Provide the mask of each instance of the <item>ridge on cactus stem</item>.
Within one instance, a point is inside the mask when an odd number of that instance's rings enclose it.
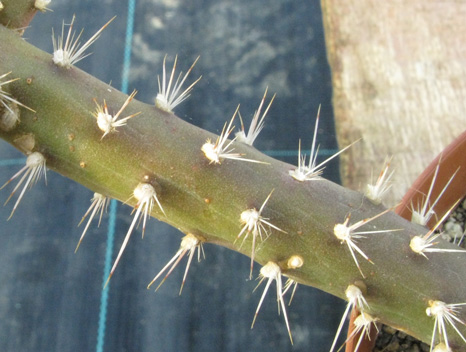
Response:
[[[26,165],[9,179],[0,189],[1,190],[11,182],[17,178],[22,175],[22,176],[16,185],[8,198],[4,204],[5,206],[9,201],[25,180],[26,180],[25,184],[13,208],[8,220],[12,217],[17,207],[24,196],[25,192],[28,188],[33,186],[42,175],[43,173],[46,183],[46,161],[44,157],[41,153],[37,152],[33,152],[27,157],[26,161]]]
[[[263,210],[274,190],[272,190],[263,203],[260,208],[259,211],[255,208],[248,209],[242,212],[240,216],[240,221],[243,226],[235,241],[245,234],[240,248],[251,232],[252,234],[252,246],[250,268],[250,279],[252,278],[252,274],[255,255],[255,249],[257,237],[259,237],[263,242],[263,236],[269,237],[269,234],[264,225],[268,225],[269,227],[281,232],[286,233],[286,232],[269,222],[270,218],[265,218],[261,215]]]
[[[436,233],[435,232],[439,227],[446,219],[453,209],[455,209],[460,200],[458,200],[444,215],[431,230],[430,230],[423,236],[415,236],[411,239],[410,243],[410,247],[412,251],[423,256],[427,259],[429,258],[424,254],[429,252],[446,253],[452,252],[459,253],[466,253],[466,250],[462,249],[453,249],[431,248],[432,247],[439,243],[434,241],[442,235],[442,232]]]
[[[328,162],[349,148],[359,140],[352,143],[319,164],[317,164],[317,159],[319,148],[319,144],[316,149],[316,144],[318,127],[320,116],[320,105],[319,107],[315,124],[313,139],[308,165],[306,165],[306,155],[301,155],[301,140],[299,140],[298,155],[298,168],[289,171],[289,175],[296,180],[301,182],[315,180],[322,174],[325,167],[323,166]]]
[[[242,118],[240,112],[239,115],[241,123],[241,131],[237,132],[235,135],[238,142],[241,142],[252,146],[255,140],[262,130],[264,126],[264,120],[270,108],[272,103],[275,98],[276,94],[273,95],[267,107],[261,117],[261,111],[267,94],[268,86],[265,91],[264,95],[257,110],[256,110],[254,114],[249,128],[247,134],[246,134]]]
[[[105,285],[106,286],[111,278],[127,245],[133,230],[136,224],[142,215],[143,222],[142,235],[143,237],[144,235],[146,224],[146,220],[152,210],[155,201],[158,205],[163,214],[166,215],[161,204],[158,199],[155,189],[151,184],[147,183],[139,183],[133,192],[133,196],[137,201],[137,203],[133,210],[136,210],[133,220],[125,237],[122,245],[112,268],[111,269],[110,274]]]
[[[159,75],[157,78],[158,80],[158,86],[159,92],[156,97],[155,101],[155,105],[162,110],[173,113],[174,108],[188,98],[194,86],[203,77],[201,76],[183,91],[181,89],[184,83],[199,59],[199,55],[195,60],[182,79],[182,72],[180,72],[175,82],[173,82],[176,70],[177,60],[177,54],[175,58],[170,76],[167,83],[166,62],[167,55],[165,55],[163,62],[163,67],[162,82]]]
[[[20,79],[19,78],[11,79],[7,81],[1,81],[12,72],[8,72],[0,76],[0,102],[5,108],[11,112],[11,113],[16,115],[16,112],[14,112],[7,102],[11,102],[23,107],[33,112],[35,112],[35,110],[34,110],[15,99],[7,92],[3,89],[3,86],[7,86],[6,85],[16,81]]]
[[[390,208],[372,217],[361,220],[352,225],[348,226],[351,217],[351,213],[346,217],[343,223],[336,224],[334,227],[334,235],[340,240],[342,244],[346,243],[348,248],[355,263],[363,278],[366,278],[362,271],[359,263],[356,256],[355,251],[359,253],[362,257],[372,264],[375,264],[369,258],[356,244],[355,239],[367,238],[360,235],[367,234],[383,233],[390,232],[398,230],[381,230],[369,231],[353,232],[362,226],[379,217],[392,210],[392,208]]]
[[[432,334],[431,347],[430,352],[432,352],[435,345],[436,337],[436,333],[438,333],[439,340],[443,340],[448,351],[450,348],[447,334],[446,325],[448,324],[455,330],[466,344],[466,340],[462,333],[458,329],[455,324],[455,321],[463,325],[466,325],[466,323],[457,317],[458,310],[461,306],[466,305],[466,303],[451,304],[447,304],[444,302],[436,300],[430,300],[428,308],[426,310],[426,315],[430,317],[434,317],[434,325]]]
[[[207,139],[206,143],[202,145],[201,149],[207,159],[210,161],[209,164],[221,164],[224,159],[238,160],[256,163],[267,164],[263,162],[250,159],[243,158],[244,154],[237,153],[233,153],[234,148],[229,149],[231,145],[236,141],[236,137],[227,144],[225,145],[227,141],[229,136],[234,129],[233,122],[239,109],[239,104],[234,114],[227,127],[227,122],[225,123],[221,134],[217,139],[215,144],[212,143],[210,139]]]
[[[192,260],[196,249],[198,249],[198,263],[201,259],[201,252],[204,259],[205,257],[204,251],[202,246],[203,242],[199,238],[192,234],[188,234],[182,238],[179,250],[175,254],[170,260],[154,278],[147,287],[149,289],[152,284],[167,270],[170,265],[172,265],[168,272],[160,283],[155,290],[156,292],[160,287],[170,275],[171,273],[176,267],[184,256],[189,252],[188,260],[182,282],[179,293],[181,295]]]
[[[282,308],[285,321],[291,344],[293,344],[293,341],[291,332],[286,311],[286,305],[285,305],[282,291],[283,291],[281,274],[281,270],[277,263],[270,261],[261,268],[259,277],[260,281],[254,290],[256,290],[265,279],[267,279],[267,282],[255,313],[251,328],[253,328],[258,314],[263,301],[273,280],[277,281],[276,282],[276,286],[277,300]]]
[[[109,113],[107,105],[105,99],[103,106],[99,105],[96,100],[94,100],[97,106],[96,111],[92,114],[96,119],[97,125],[100,130],[104,133],[101,138],[102,140],[107,134],[111,133],[116,132],[118,127],[126,125],[128,120],[140,114],[140,112],[133,114],[119,120],[118,119],[120,115],[132,100],[137,93],[135,89],[124,103],[117,113],[113,116]]]
[[[418,204],[416,210],[413,205],[411,205],[412,215],[411,222],[424,226],[428,223],[432,216],[435,215],[434,209],[440,199],[450,184],[457,173],[459,169],[459,167],[451,177],[437,197],[434,202],[430,205],[430,199],[435,182],[437,177],[441,162],[441,158],[440,158],[435,170],[428,193],[425,197],[422,205]]]
[[[388,173],[388,169],[389,169],[392,158],[387,159],[384,164],[384,165],[375,183],[372,185],[372,179],[370,184],[367,184],[365,193],[366,197],[370,199],[373,203],[377,205],[382,203],[383,196],[387,193],[391,186],[391,182],[390,181],[394,173],[394,169],[391,173]]]
[[[350,284],[345,291],[345,294],[347,298],[348,302],[339,325],[334,339],[331,347],[329,352],[333,352],[334,349],[339,336],[348,315],[352,309],[356,309],[360,312],[364,312],[367,309],[369,309],[369,305],[364,297],[360,288],[356,285]]]
[[[73,25],[76,17],[74,14],[67,33],[66,39],[64,42],[64,30],[65,24],[63,20],[62,25],[62,34],[56,39],[52,28],[53,61],[57,65],[63,67],[68,68],[90,55],[92,53],[85,54],[85,52],[100,36],[102,32],[116,17],[116,15],[112,18],[103,26],[86,42],[81,46],[80,40],[83,30],[76,37],[76,32],[73,31]]]
[[[91,213],[88,221],[83,231],[76,248],[74,253],[76,253],[88,229],[91,222],[100,209],[100,214],[98,224],[98,228],[100,225],[104,211],[107,207],[109,198],[99,193],[95,192],[93,197],[91,200],[92,202],[89,208],[84,215],[81,220],[77,227],[79,227],[86,217]]]

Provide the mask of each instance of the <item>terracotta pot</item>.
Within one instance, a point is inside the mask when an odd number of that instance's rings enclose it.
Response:
[[[466,130],[459,136],[439,154],[419,176],[405,195],[395,212],[406,219],[411,221],[412,207],[422,203],[429,190],[436,169],[440,160],[440,165],[436,180],[430,198],[432,202],[436,199],[450,179],[453,174],[457,172],[444,193],[433,209],[438,218],[444,215],[453,205],[457,201],[466,196]],[[372,352],[376,342],[377,330],[372,326],[370,332],[370,338],[364,337],[362,342],[357,352]],[[361,335],[357,334],[352,339],[347,342],[345,352],[353,352]],[[360,314],[355,310],[352,311],[349,326],[354,327],[354,319]],[[430,228],[434,226],[437,220],[434,215],[426,225]],[[350,327],[347,337],[351,336],[353,329]]]
[[[459,199],[463,199],[466,194],[466,130],[461,135],[456,138],[451,144],[447,146],[443,152],[438,155],[416,180],[403,198],[400,205],[396,208],[396,212],[401,216],[409,220],[411,219],[412,210],[412,205],[421,204],[425,196],[428,192],[436,168],[441,160],[437,177],[432,191],[431,200],[435,200],[444,187],[448,182],[453,174],[457,171],[455,176],[446,190],[434,208],[435,213],[440,217]],[[433,216],[427,226],[431,227],[435,225],[436,220]]]

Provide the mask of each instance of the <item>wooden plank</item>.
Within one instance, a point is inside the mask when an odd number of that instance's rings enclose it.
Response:
[[[340,145],[344,146],[359,138],[364,139],[342,155],[342,179],[346,186],[355,189],[363,188],[374,172],[375,178],[382,166],[385,157],[393,155],[393,165],[395,169],[394,182],[387,204],[396,204],[416,177],[449,142],[463,131],[466,125],[466,44],[466,2],[452,0],[440,1],[413,0],[380,1],[374,0],[354,1],[322,0],[322,5],[328,57],[332,72],[334,109],[337,133]]]

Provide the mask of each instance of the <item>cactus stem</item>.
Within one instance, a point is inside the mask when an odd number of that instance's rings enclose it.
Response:
[[[260,237],[261,241],[263,241],[263,236],[268,237],[269,233],[264,226],[264,224],[281,232],[287,233],[269,222],[269,218],[265,218],[261,216],[262,212],[264,208],[271,196],[274,190],[272,190],[267,197],[258,211],[256,208],[248,209],[242,212],[240,216],[240,221],[243,226],[235,241],[237,240],[245,233],[240,249],[241,247],[248,236],[252,233],[252,246],[250,268],[250,279],[252,279],[252,274],[255,255],[255,246],[257,237]]]
[[[275,98],[276,94],[274,94],[262,116],[260,116],[263,105],[264,104],[268,89],[267,86],[263,97],[258,108],[254,114],[249,128],[247,134],[246,134],[242,118],[239,112],[239,116],[241,123],[241,130],[235,134],[237,141],[247,144],[252,146],[255,140],[262,130],[264,126],[264,120],[270,108],[272,103]]]
[[[91,200],[92,202],[89,208],[84,215],[78,225],[79,227],[86,217],[91,213],[88,221],[85,227],[77,245],[75,252],[76,253],[88,229],[91,222],[100,209],[100,213],[98,225],[99,228],[101,222],[104,210],[106,210],[108,206],[108,202],[109,198],[99,193],[95,192],[93,197]]]
[[[346,243],[355,263],[363,278],[366,278],[361,269],[358,261],[354,251],[357,251],[361,256],[372,264],[374,264],[369,258],[355,243],[355,239],[366,238],[360,235],[365,234],[383,233],[390,232],[398,230],[379,230],[375,231],[353,232],[357,229],[371,221],[379,217],[392,210],[391,208],[390,208],[372,217],[361,220],[350,226],[347,226],[349,222],[351,214],[346,217],[343,223],[336,224],[334,227],[334,235],[340,240],[342,244]]]
[[[158,75],[158,84],[159,92],[156,97],[155,102],[156,107],[167,112],[173,113],[173,109],[189,97],[194,85],[203,77],[201,76],[188,87],[184,91],[180,92],[185,81],[196,64],[199,59],[199,55],[181,80],[182,74],[181,71],[172,88],[173,80],[175,75],[177,62],[177,55],[175,58],[169,80],[167,84],[166,65],[166,60],[167,56],[165,55],[163,62],[163,68],[162,83]]]
[[[103,26],[85,43],[80,48],[80,40],[83,30],[82,30],[75,39],[76,32],[73,31],[73,25],[75,20],[75,16],[74,14],[72,20],[69,26],[68,33],[64,44],[64,30],[65,22],[62,23],[62,33],[56,40],[53,29],[52,30],[53,58],[53,62],[57,65],[62,67],[69,68],[73,65],[90,55],[91,53],[85,54],[85,52],[100,36],[103,30],[114,20],[116,16],[112,18]]]
[[[356,285],[350,284],[345,291],[345,294],[348,300],[348,303],[344,312],[331,347],[329,352],[333,352],[337,341],[343,327],[345,321],[349,313],[353,309],[357,309],[362,313],[365,309],[369,309],[369,306],[360,288]]]
[[[433,242],[443,233],[435,233],[435,232],[448,216],[456,207],[461,199],[460,199],[451,207],[437,223],[434,227],[423,236],[415,236],[411,239],[410,243],[410,247],[412,251],[423,256],[428,259],[425,253],[430,252],[457,252],[466,253],[466,250],[462,249],[452,249],[430,248],[439,242]]]
[[[293,344],[292,334],[290,329],[287,315],[282,292],[283,290],[282,284],[281,271],[280,267],[275,263],[270,261],[261,268],[259,277],[260,281],[255,289],[257,289],[262,282],[267,278],[267,283],[262,295],[255,313],[251,328],[252,329],[253,327],[263,301],[273,280],[276,280],[277,300],[280,303],[279,308],[280,312],[280,305],[282,309],[285,321],[291,344]]]
[[[202,257],[205,258],[203,247],[203,240],[192,234],[188,233],[187,235],[182,238],[181,242],[180,247],[173,257],[170,260],[154,278],[147,287],[149,289],[154,282],[171,266],[167,273],[155,290],[156,292],[160,287],[170,275],[175,268],[179,263],[184,256],[189,252],[188,260],[179,293],[181,295],[194,254],[197,248],[198,250],[198,263],[201,259],[201,251],[202,253]]]
[[[315,180],[322,174],[324,169],[324,165],[337,156],[342,153],[349,148],[354,144],[360,140],[357,140],[344,148],[338,152],[328,158],[319,164],[317,164],[317,160],[319,144],[316,149],[316,143],[318,127],[320,116],[320,105],[319,107],[316,119],[314,132],[312,145],[308,165],[306,165],[306,155],[301,155],[301,140],[299,140],[298,163],[298,168],[289,171],[289,175],[296,180],[301,182]]]
[[[116,132],[117,127],[120,127],[126,125],[129,119],[136,116],[140,114],[140,112],[133,114],[119,120],[118,119],[120,115],[132,100],[137,93],[135,89],[129,97],[126,100],[122,106],[117,113],[113,116],[109,114],[107,105],[105,99],[103,106],[99,105],[95,99],[94,100],[97,106],[95,113],[93,114],[96,119],[98,128],[104,133],[101,138],[102,140],[107,134],[111,133]]]
[[[366,190],[365,194],[367,198],[377,205],[382,203],[383,196],[387,193],[391,186],[391,182],[390,181],[395,171],[388,173],[388,169],[389,169],[392,158],[392,156],[386,160],[382,169],[375,183],[372,183],[372,176],[371,179],[371,183],[366,185]]]
[[[444,341],[448,350],[450,349],[446,328],[446,323],[450,324],[452,327],[459,335],[466,344],[466,339],[458,329],[455,324],[455,321],[460,323],[466,326],[466,323],[457,317],[458,310],[460,306],[466,305],[466,303],[451,304],[447,304],[441,301],[434,300],[430,300],[428,308],[426,310],[426,315],[430,317],[434,317],[434,324],[431,343],[431,347],[430,352],[432,352],[435,342],[436,332],[438,333],[439,339]]]
[[[26,190],[30,187],[35,184],[43,173],[46,181],[46,161],[43,155],[38,152],[34,152],[27,157],[26,161],[26,165],[8,180],[0,189],[2,189],[12,181],[18,177],[22,175],[21,179],[19,181],[4,204],[6,205],[25,180],[27,176],[26,182],[13,208],[8,220],[12,217],[16,209],[23,197]]]

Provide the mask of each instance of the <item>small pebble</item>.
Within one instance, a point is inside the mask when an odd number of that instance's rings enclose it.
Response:
[[[420,347],[418,345],[414,344],[415,345],[410,345],[412,346],[405,351],[409,352],[420,352]]]
[[[401,331],[398,332],[398,337],[401,339],[405,339],[407,336],[407,334]]]

